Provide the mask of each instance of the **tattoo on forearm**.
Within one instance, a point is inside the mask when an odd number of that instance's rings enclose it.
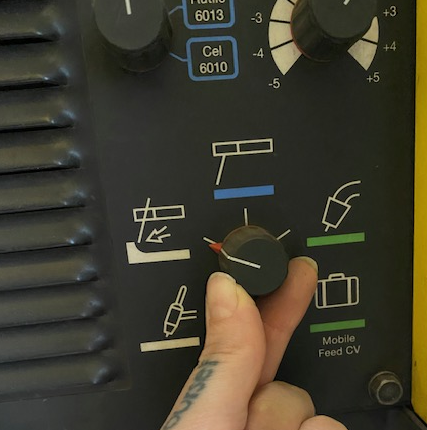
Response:
[[[161,430],[169,430],[175,427],[180,421],[183,415],[194,403],[196,399],[200,396],[201,392],[205,389],[207,380],[211,377],[215,367],[218,365],[218,361],[211,361],[207,360],[200,363],[199,369],[194,378],[179,406],[179,409],[173,412],[173,413],[163,426]]]

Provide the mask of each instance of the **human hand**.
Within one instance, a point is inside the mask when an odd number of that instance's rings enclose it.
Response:
[[[161,430],[346,430],[342,424],[326,416],[315,416],[314,406],[308,393],[301,389],[286,383],[273,380],[292,335],[308,308],[317,284],[317,264],[306,256],[290,260],[288,275],[284,283],[279,289],[255,302],[233,278],[221,272],[215,273],[208,279],[206,297],[206,341],[197,366],[191,374]]]

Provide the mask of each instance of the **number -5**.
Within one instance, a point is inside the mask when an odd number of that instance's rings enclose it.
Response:
[[[281,84],[280,79],[276,77],[277,78],[273,78],[272,82],[268,85],[270,86],[275,89],[276,89],[280,88]]]

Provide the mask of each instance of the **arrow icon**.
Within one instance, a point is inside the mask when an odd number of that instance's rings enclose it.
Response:
[[[155,229],[149,234],[146,240],[146,242],[151,243],[157,243],[161,244],[163,243],[163,239],[167,238],[171,236],[172,235],[168,233],[162,234],[167,228],[167,226],[165,226],[160,229],[159,230]]]

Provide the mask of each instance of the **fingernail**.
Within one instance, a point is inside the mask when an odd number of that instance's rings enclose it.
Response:
[[[296,257],[295,260],[298,260],[306,262],[308,264],[315,270],[316,274],[318,273],[318,266],[317,262],[313,259],[307,256],[299,256],[301,257]]]
[[[207,293],[206,297],[207,311],[210,319],[223,319],[232,316],[237,308],[238,303],[237,288],[236,281],[228,274],[221,272],[214,272],[209,278],[207,285]]]

